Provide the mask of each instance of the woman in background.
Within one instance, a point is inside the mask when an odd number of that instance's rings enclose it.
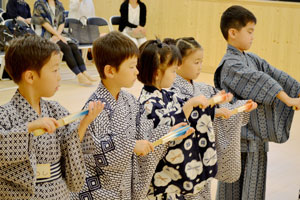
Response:
[[[26,24],[30,24],[31,22],[31,13],[29,5],[24,1],[26,0],[9,0],[6,6],[6,19],[16,19],[25,22]]]
[[[69,10],[70,8],[68,17],[70,18],[74,18],[79,19],[83,16],[87,17],[87,18],[91,17],[95,17],[95,10],[93,0],[70,0],[69,8]]]
[[[92,85],[92,81],[97,81],[93,78],[87,73],[85,64],[82,58],[77,46],[70,38],[63,36],[62,32],[63,32],[65,20],[63,12],[64,12],[64,8],[61,2],[57,0],[37,0],[34,5],[33,15],[32,18],[32,23],[36,25],[36,33],[47,39],[48,39],[55,43],[59,45],[60,48],[64,55],[64,59],[65,59],[69,68],[74,72],[77,77],[80,84],[85,85]]]
[[[138,46],[142,45],[146,40],[147,42],[146,35],[146,30],[144,26],[145,26],[146,22],[146,7],[144,3],[139,0],[126,0],[121,4],[120,11],[121,15],[121,19],[119,27],[119,31],[121,32],[128,37]]]

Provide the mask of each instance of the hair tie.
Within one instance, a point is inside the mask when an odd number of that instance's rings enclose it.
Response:
[[[162,48],[163,46],[163,44],[160,39],[157,38],[156,41],[157,47]]]

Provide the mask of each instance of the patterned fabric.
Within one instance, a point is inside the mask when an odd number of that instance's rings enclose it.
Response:
[[[168,145],[160,145],[156,147],[154,152],[144,156],[136,156],[133,151],[137,140],[145,139],[153,142],[167,133],[170,126],[159,126],[153,130],[153,121],[147,119],[143,112],[142,108],[133,95],[121,90],[116,101],[114,98],[104,86],[101,82],[99,86],[88,101],[99,100],[106,103],[104,109],[89,127],[83,142],[83,148],[86,167],[87,165],[86,180],[84,186],[79,194],[73,193],[71,199],[90,200],[94,199],[109,200],[133,200],[145,197],[152,177],[158,162],[164,155]]]
[[[289,138],[289,134],[294,112],[292,108],[288,107],[275,96],[283,90],[291,97],[297,97],[300,92],[300,84],[287,74],[269,65],[266,61],[251,53],[242,53],[232,46],[228,45],[227,52],[223,58],[215,74],[214,80],[216,87],[232,92],[237,99],[252,99],[258,103],[258,108],[251,112],[249,124],[242,128],[241,145],[242,157],[242,175],[238,181],[232,184],[219,183],[219,199],[234,199],[235,196],[238,199],[264,199],[265,193],[266,175],[267,161],[268,141],[280,143],[284,142]]]
[[[27,127],[27,123],[31,121],[36,120],[41,117],[51,117],[58,119],[68,115],[68,111],[64,109],[61,105],[56,102],[50,101],[40,100],[41,113],[40,117],[22,95],[17,91],[9,103],[0,106],[0,199],[12,200],[13,199],[48,199],[52,200],[69,199],[69,191],[79,191],[84,183],[84,175],[85,167],[83,163],[83,158],[77,131],[77,123],[73,123],[58,129],[52,134],[46,134],[36,137],[31,133],[28,133]],[[36,165],[48,163],[52,164],[60,162],[62,172],[63,176],[58,179],[51,182],[41,183],[36,183]]]
[[[220,182],[218,183],[217,200],[265,200],[266,180],[267,153],[264,148],[263,143],[260,147],[258,152],[246,152],[241,154],[242,162],[242,172],[241,176],[239,180],[233,183],[228,183]]]
[[[249,113],[239,113],[239,114],[232,116],[228,119],[216,118],[213,123],[213,128],[216,135],[216,146],[218,161],[218,171],[216,177],[219,180],[227,182],[232,182],[236,181],[239,177],[241,168],[240,141],[241,127],[246,125],[249,119]],[[181,98],[186,101],[193,97],[201,94],[205,96],[206,98],[210,98],[219,92],[218,90],[211,86],[203,83],[193,82],[189,82],[181,77],[182,76],[177,75],[174,83],[171,89],[173,91]],[[247,102],[245,101],[238,101],[233,104],[228,104],[230,103],[220,105],[220,107],[224,107],[231,110],[237,107],[241,106]],[[207,196],[203,196],[200,192],[200,194],[195,195],[195,198],[204,199],[211,199],[210,194],[210,183],[209,181],[206,188],[206,192],[202,192]],[[186,199],[191,199],[190,197],[186,197]]]
[[[149,198],[153,198],[153,196],[158,196],[158,198],[171,199],[177,195],[184,194],[195,194],[199,192],[207,182],[209,178],[214,177],[217,171],[217,157],[215,149],[215,135],[212,128],[212,121],[214,118],[214,108],[209,107],[204,110],[197,107],[192,112],[188,120],[191,126],[195,128],[196,132],[183,140],[177,140],[170,143],[166,156],[159,162],[152,180],[152,188],[148,194]],[[186,121],[182,108],[184,102],[176,96],[174,92],[169,92],[163,89],[159,90],[154,87],[146,86],[142,90],[139,100],[146,110],[148,119],[153,119],[155,124],[164,124],[172,126],[178,123]]]
[[[267,62],[256,55],[251,53],[243,53],[228,44],[227,52],[223,58],[215,74],[215,84],[217,88],[221,88],[232,93],[238,99],[251,99],[258,103],[258,108],[251,113],[249,124],[242,129],[242,139],[247,140],[248,144],[241,147],[243,152],[253,152],[257,151],[259,143],[271,141],[278,143],[284,143],[289,137],[289,133],[294,113],[293,109],[287,106],[275,97],[279,92],[283,90],[291,97],[297,97],[300,92],[300,84],[287,74],[273,67]]]
[[[65,18],[63,12],[64,12],[64,8],[61,2],[57,0],[55,0],[56,7],[55,8],[55,16],[54,20],[51,16],[51,13],[50,8],[47,2],[47,0],[37,0],[34,5],[33,14],[31,22],[33,24],[41,26],[42,24],[46,22],[50,24],[52,27],[56,28],[60,27],[58,26],[65,23]],[[52,34],[42,27],[42,31],[41,36],[47,39],[50,39],[52,36]]]

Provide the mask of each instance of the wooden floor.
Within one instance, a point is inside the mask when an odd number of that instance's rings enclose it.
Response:
[[[270,144],[270,149],[268,162],[267,183],[267,191],[266,200],[298,200],[300,185],[300,111],[296,112],[292,127],[290,139],[285,144]],[[89,97],[92,92],[96,89],[97,83],[93,86],[89,87],[85,87],[78,85],[77,81],[67,67],[63,66],[61,71],[63,79],[61,82],[61,86],[59,90],[51,99],[59,102],[71,112],[79,111],[83,106],[85,102]],[[12,81],[0,81],[0,105],[8,102],[14,93],[17,87]],[[202,73],[197,80],[209,84],[213,84],[213,75]],[[132,88],[127,90],[136,96],[138,96],[142,86],[142,85],[137,81]],[[97,77],[97,73],[94,66],[90,65],[87,71]],[[216,180],[213,184],[213,200],[215,196]]]

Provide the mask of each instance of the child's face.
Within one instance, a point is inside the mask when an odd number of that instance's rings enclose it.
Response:
[[[251,47],[253,39],[254,39],[254,33],[255,23],[251,22],[248,22],[247,25],[238,31],[236,31],[236,34],[234,39],[235,41],[235,47],[239,49],[241,51],[247,50]]]
[[[155,86],[160,89],[164,88],[168,88],[172,86],[176,77],[176,71],[178,68],[178,67],[177,63],[170,66],[163,72],[159,70],[160,72],[158,74]]]
[[[199,75],[202,68],[203,58],[203,51],[202,49],[198,49],[196,50],[187,56],[182,59],[182,64],[179,69],[178,72],[179,75],[188,81],[190,81],[196,79]]]
[[[137,66],[137,58],[138,57],[134,56],[123,61],[120,66],[118,73],[117,71],[114,77],[115,81],[115,82],[120,88],[123,87],[128,88],[132,87],[137,78],[138,73]]]
[[[40,72],[40,75],[35,77],[33,85],[35,90],[39,93],[39,96],[44,97],[49,97],[53,96],[58,89],[61,78],[59,71],[61,60],[61,55],[53,52],[49,60],[42,68]]]

